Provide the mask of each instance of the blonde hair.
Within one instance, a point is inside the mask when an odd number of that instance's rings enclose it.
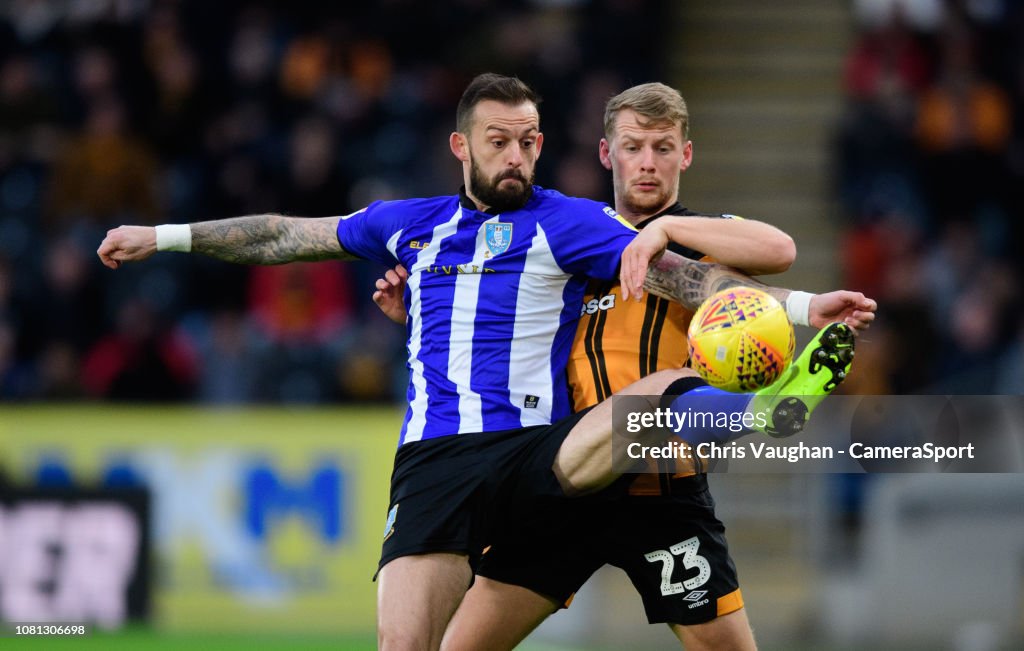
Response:
[[[614,135],[615,123],[618,112],[627,109],[633,110],[642,120],[642,126],[665,124],[679,125],[684,140],[689,138],[689,116],[685,101],[677,90],[658,82],[653,82],[634,86],[611,98],[606,104],[604,116],[604,125],[605,135],[610,141]]]

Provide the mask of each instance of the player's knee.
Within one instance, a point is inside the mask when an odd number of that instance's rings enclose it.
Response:
[[[477,651],[482,648],[488,648],[497,649],[498,647],[488,640],[484,643],[471,637],[466,638],[455,636],[446,635],[441,644],[440,651]]]
[[[429,637],[401,627],[384,625],[378,627],[378,650],[383,651],[427,651],[438,648],[437,644],[431,645]]]
[[[744,611],[741,609],[702,624],[690,625],[669,625],[679,639],[686,651],[757,651],[753,633]]]
[[[418,641],[406,636],[384,635],[378,635],[378,649],[381,651],[428,651],[428,647],[418,643]]]

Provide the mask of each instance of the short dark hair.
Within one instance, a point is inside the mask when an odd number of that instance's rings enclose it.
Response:
[[[492,100],[511,106],[516,106],[528,102],[538,106],[542,100],[537,93],[518,78],[492,73],[483,73],[474,78],[466,88],[457,107],[456,122],[457,131],[461,133],[469,133],[473,112],[477,104],[483,101]]]

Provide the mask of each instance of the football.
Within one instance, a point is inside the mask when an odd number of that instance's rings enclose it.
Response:
[[[753,391],[773,383],[788,366],[792,359],[795,347],[794,331],[785,309],[778,300],[763,291],[746,287],[736,287],[716,293],[703,302],[692,318],[688,330],[688,349],[692,368],[711,385],[728,391],[739,392]]]

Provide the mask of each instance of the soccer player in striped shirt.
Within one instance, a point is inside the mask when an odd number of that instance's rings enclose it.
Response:
[[[578,500],[542,510],[496,534],[479,567],[477,579],[460,606],[446,633],[444,649],[511,649],[567,602],[594,571],[608,562],[625,570],[643,599],[649,621],[667,623],[688,651],[750,650],[756,647],[743,605],[737,576],[700,462],[657,460],[615,494]],[[568,367],[569,386],[576,411],[598,403],[640,378],[661,369],[679,368],[687,362],[686,329],[696,303],[717,289],[735,284],[763,287],[784,301],[791,291],[770,287],[719,266],[691,264],[689,274],[701,292],[693,295],[690,308],[649,293],[639,302],[622,301],[617,281],[592,281],[585,297]],[[680,174],[692,163],[688,110],[679,93],[661,83],[636,85],[607,102],[604,135],[598,156],[613,173],[617,211],[639,229],[665,214],[731,220],[733,215],[701,215],[678,204]],[[792,259],[790,243],[769,230],[750,224],[743,230],[721,222],[696,219],[704,228],[683,246],[670,242],[669,249],[689,260],[708,260],[707,252],[750,274],[783,272]],[[811,299],[809,321],[821,326],[846,316],[854,328],[865,329],[873,318],[874,303],[857,292],[838,291]],[[401,300],[407,270],[396,267],[378,281],[374,300],[389,317],[404,324],[406,316]],[[762,254],[766,240],[779,249],[777,262]],[[678,558],[669,550],[686,543]]]
[[[572,415],[563,377],[587,280],[621,278],[624,292],[640,293],[649,261],[664,250],[663,236],[676,240],[690,227],[678,218],[639,234],[610,208],[532,185],[535,165],[543,143],[535,94],[517,79],[485,73],[469,84],[459,105],[449,147],[463,167],[464,187],[457,195],[375,203],[349,216],[311,219],[264,215],[154,228],[125,226],[109,231],[97,253],[108,268],[145,259],[158,250],[193,251],[240,264],[276,264],[301,260],[364,258],[408,268],[409,360],[409,404],[396,455],[378,588],[378,639],[383,649],[438,649],[446,626],[472,580],[472,571],[497,519],[524,518],[537,503],[602,489],[619,476],[612,466],[610,403]],[[652,374],[628,388],[635,395],[660,396],[681,378],[693,379],[686,369]],[[657,279],[660,287],[684,286],[677,270],[666,270]],[[841,361],[830,348],[830,372],[811,379],[821,384]],[[823,393],[825,389],[802,385],[793,394]],[[767,394],[758,399],[774,404],[779,399]],[[735,407],[745,412],[750,395]]]

